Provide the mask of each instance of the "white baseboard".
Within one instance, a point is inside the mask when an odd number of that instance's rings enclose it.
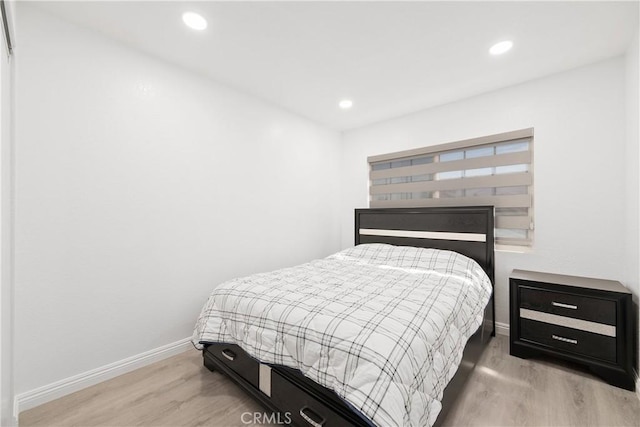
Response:
[[[498,322],[495,323],[496,331],[496,335],[510,336],[509,335],[509,324]]]
[[[38,388],[21,394],[17,395],[14,402],[14,417],[18,417],[19,413],[80,390],[156,362],[192,349],[191,338],[186,338],[170,344],[103,366]]]

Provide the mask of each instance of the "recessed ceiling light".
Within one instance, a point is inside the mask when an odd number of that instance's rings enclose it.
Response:
[[[353,101],[349,99],[344,99],[339,102],[339,107],[342,109],[348,109],[352,107],[353,105]]]
[[[207,28],[207,22],[204,17],[194,12],[185,12],[182,16],[183,22],[189,27],[195,30],[199,30],[199,31],[203,30]]]
[[[492,55],[500,55],[505,53],[510,50],[513,46],[513,42],[509,40],[506,40],[495,44],[489,49],[489,53]]]

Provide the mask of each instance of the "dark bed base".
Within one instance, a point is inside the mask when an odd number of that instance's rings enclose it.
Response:
[[[209,370],[223,373],[235,382],[268,410],[269,414],[276,414],[273,419],[299,426],[314,425],[302,417],[301,412],[307,411],[306,415],[321,426],[345,426],[370,427],[374,425],[356,410],[351,407],[334,392],[310,380],[297,370],[282,366],[271,365],[271,397],[261,391],[249,377],[259,375],[260,363],[252,358],[238,346],[233,344],[215,344],[205,348],[203,352],[204,364]],[[434,426],[440,426],[449,412],[489,341],[491,337],[491,322],[485,322],[483,326],[470,338],[465,348],[462,360],[457,372],[444,391],[441,411]],[[223,351],[234,356],[236,360],[244,359],[242,373],[232,366],[234,362],[224,356]],[[252,361],[247,364],[247,358]]]
[[[318,427],[345,426],[373,426],[371,422],[332,391],[303,376],[301,372],[284,366],[262,365],[235,344],[213,343],[203,349],[204,365],[211,370],[217,370],[232,379],[273,414],[271,421],[276,423]],[[493,207],[465,207],[461,208],[356,209],[356,243],[382,243],[452,250],[462,253],[476,260],[485,270],[494,284]],[[479,329],[467,342],[461,363],[455,375],[445,389],[442,401],[442,409],[434,425],[439,425],[443,422],[495,331],[494,301],[493,294],[485,310],[485,320]],[[437,236],[438,233],[466,233],[485,235],[484,241],[459,241]],[[404,237],[379,235],[381,230],[405,230],[434,233],[426,237]],[[371,235],[371,230],[375,230],[376,235]]]
[[[334,392],[304,377],[300,371],[282,366],[271,366],[271,391],[269,396],[258,388],[241,373],[236,372],[230,366],[233,362],[220,357],[222,347],[210,346],[203,350],[204,364],[211,371],[217,370],[227,375],[272,413],[279,414],[276,419],[286,424],[305,426],[314,425],[303,418],[303,413],[321,426],[356,426],[369,427],[374,425],[349,406]],[[223,347],[238,357],[250,358],[238,345],[228,345]],[[260,363],[255,359],[253,370],[258,370]]]

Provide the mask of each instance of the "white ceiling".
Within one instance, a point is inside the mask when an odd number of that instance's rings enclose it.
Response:
[[[67,2],[48,2],[40,4],[53,13],[71,21],[94,29],[134,47],[266,100],[335,129],[349,129],[482,93],[622,54],[627,48],[638,27],[638,1],[624,2],[252,2],[186,2],[182,1],[110,2],[83,1]],[[210,24],[203,33],[185,28],[180,15],[187,10],[199,11]],[[514,48],[504,56],[492,57],[487,52],[493,43],[504,39],[514,40]],[[336,106],[341,98],[353,98],[354,107],[346,112]]]

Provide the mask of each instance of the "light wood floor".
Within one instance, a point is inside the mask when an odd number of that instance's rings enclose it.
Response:
[[[523,360],[508,355],[508,339],[502,335],[493,339],[459,399],[443,424],[447,426],[640,426],[640,402],[635,393],[612,387],[579,368],[545,360]],[[262,408],[230,381],[218,373],[211,373],[203,367],[200,354],[193,350],[75,393],[20,414],[19,426],[242,426],[242,412],[264,412]]]

